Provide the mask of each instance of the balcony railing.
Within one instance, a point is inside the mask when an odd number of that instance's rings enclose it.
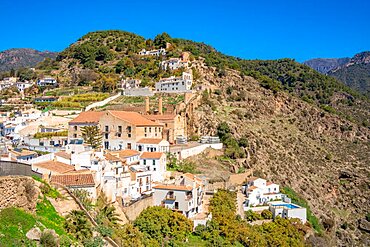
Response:
[[[165,198],[165,200],[169,200],[174,201],[176,200],[176,196],[172,195],[167,195]]]

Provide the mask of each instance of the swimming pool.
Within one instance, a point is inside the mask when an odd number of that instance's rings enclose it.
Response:
[[[273,204],[273,206],[283,206],[288,208],[291,209],[299,208],[299,207],[293,204]]]

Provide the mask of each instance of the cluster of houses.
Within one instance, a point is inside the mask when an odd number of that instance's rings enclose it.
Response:
[[[34,86],[34,82],[29,81],[21,82],[18,77],[6,77],[8,78],[3,78],[0,82],[0,90],[1,90],[12,87],[16,87],[19,91],[20,92],[24,92],[25,89],[32,87],[33,84]]]
[[[19,92],[24,92],[24,90],[31,87],[36,84],[37,85],[42,87],[49,86],[56,86],[57,84],[57,80],[51,77],[47,77],[40,79],[39,78],[36,82],[32,81],[20,81],[18,77],[5,77],[7,78],[3,78],[0,82],[0,90],[2,90],[6,88],[15,87],[17,88]]]

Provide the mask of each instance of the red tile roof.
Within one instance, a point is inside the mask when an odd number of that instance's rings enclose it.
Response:
[[[163,125],[150,120],[142,115],[136,112],[122,111],[108,111],[108,113],[109,113],[117,118],[130,123],[136,126],[161,126]]]
[[[250,186],[248,189],[248,191],[252,191],[258,187],[254,186]]]
[[[94,179],[92,174],[91,173],[89,174],[70,174],[56,175],[52,175],[51,178],[51,182],[55,182],[66,186],[76,187],[77,186],[90,186],[88,187],[95,186],[95,184]]]
[[[131,157],[136,155],[140,155],[140,152],[136,151],[137,150],[125,149],[127,150],[113,151],[109,153],[112,155],[118,154],[119,158],[124,158]]]
[[[46,169],[53,172],[62,173],[60,174],[66,173],[71,171],[75,171],[74,166],[65,164],[65,163],[60,162],[56,161],[48,161],[44,162],[36,163],[32,165],[33,167],[38,168]]]
[[[69,154],[64,151],[60,151],[60,152],[55,153],[55,156],[57,156],[67,159],[71,159],[71,154]]]
[[[137,143],[148,144],[159,144],[162,140],[163,139],[149,138],[143,138],[138,141],[137,142]]]
[[[73,124],[89,123],[93,123],[95,124],[99,123],[100,118],[105,112],[88,111],[86,112],[82,112],[74,119],[69,122],[70,125]]]
[[[142,159],[160,159],[164,154],[165,153],[159,152],[143,152],[141,156],[139,157]]]
[[[152,188],[156,189],[171,190],[172,190],[189,191],[193,189],[192,186],[176,185],[157,185]]]

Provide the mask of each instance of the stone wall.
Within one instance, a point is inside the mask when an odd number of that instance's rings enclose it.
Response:
[[[13,176],[5,176],[0,178],[0,209],[11,207],[17,207],[22,208],[28,211],[35,211],[37,200],[39,193],[39,189],[36,185],[35,180],[29,177]]]
[[[0,176],[9,176],[13,175],[28,176],[36,176],[41,177],[41,175],[33,171],[32,172],[32,168],[30,164],[26,164],[17,162],[7,161],[0,161]]]
[[[149,197],[148,197],[138,201],[127,207],[122,207],[123,211],[128,219],[128,220],[132,222],[133,221],[140,215],[140,213],[148,207],[154,205],[152,196],[151,196]]]

